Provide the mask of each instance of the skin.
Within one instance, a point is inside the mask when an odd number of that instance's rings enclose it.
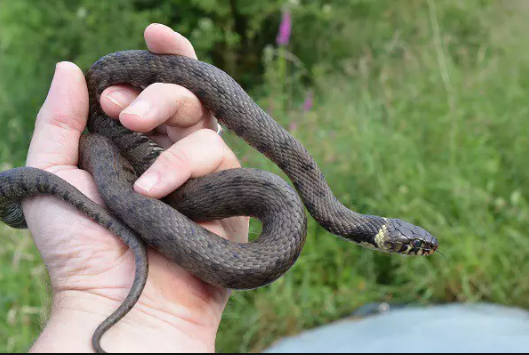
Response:
[[[134,262],[132,254],[115,236],[92,222],[61,201],[48,197],[37,197],[24,202],[25,216],[36,244],[49,271],[53,293],[51,315],[43,332],[30,352],[92,352],[90,340],[96,327],[117,308],[127,294],[133,280]],[[155,198],[163,197],[173,191],[190,178],[202,176],[216,171],[240,167],[238,160],[216,132],[216,121],[195,96],[186,89],[175,85],[155,84],[142,92],[123,86],[109,88],[103,94],[101,103],[105,111],[128,128],[140,132],[147,132],[167,150],[153,166],[137,182],[135,188],[138,193]],[[214,352],[217,329],[229,297],[229,291],[210,286],[195,278],[153,250],[149,252],[150,269],[149,280],[141,300],[132,312],[103,338],[102,346],[109,352]],[[38,115],[27,161],[27,166],[43,169],[58,175],[78,188],[90,198],[103,204],[91,176],[77,168],[79,138],[85,127],[88,113],[88,95],[83,72],[71,62],[58,63],[48,96]],[[184,55],[197,58],[193,48],[187,39],[165,26],[154,23],[145,30],[145,39],[148,47],[152,52]],[[248,218],[231,218],[223,221],[203,224],[206,228],[224,237],[240,242],[248,241]]]

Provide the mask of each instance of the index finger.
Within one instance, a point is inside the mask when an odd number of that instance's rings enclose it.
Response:
[[[150,52],[161,54],[172,54],[186,56],[197,60],[196,52],[188,39],[180,34],[174,31],[170,27],[160,24],[151,24],[146,29],[144,33],[145,41]],[[133,103],[140,94],[140,91],[125,85],[111,86],[103,92],[101,96],[100,102],[103,109],[110,117],[118,119],[122,111]],[[182,96],[188,98],[195,97],[189,92]],[[187,89],[181,88],[180,92],[187,91]],[[192,106],[196,106],[200,103],[192,103]],[[137,127],[133,126],[130,129],[136,130]]]

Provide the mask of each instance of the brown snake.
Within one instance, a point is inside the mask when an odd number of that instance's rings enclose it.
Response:
[[[27,228],[20,203],[22,199],[40,194],[51,194],[70,203],[77,209],[118,236],[134,251],[136,263],[136,275],[129,295],[119,309],[98,328],[93,337],[95,351],[103,352],[100,342],[104,333],[127,314],[137,302],[146,283],[148,266],[145,244],[154,248],[205,282],[228,289],[251,289],[264,286],[278,279],[294,265],[304,245],[306,233],[305,207],[314,219],[328,231],[342,238],[379,251],[409,255],[432,255],[438,248],[438,241],[425,230],[400,220],[359,214],[342,205],[333,194],[316,162],[300,143],[256,104],[230,76],[214,66],[182,56],[153,54],[147,51],[126,51],[105,56],[93,65],[86,75],[90,97],[89,134],[82,136],[80,144],[80,166],[93,175],[100,193],[112,214],[88,199],[74,187],[54,175],[33,168],[16,168],[0,174],[0,219],[14,228]],[[145,136],[126,129],[117,121],[105,115],[99,103],[100,96],[106,88],[119,84],[128,84],[143,89],[154,83],[169,83],[181,85],[193,92],[220,122],[279,166],[291,180],[295,189],[274,174],[254,169],[234,169],[191,180],[162,202],[134,193],[133,186],[136,179],[151,166],[163,150]],[[219,237],[194,222],[221,219],[234,216],[251,216],[260,219],[263,224],[261,236],[254,242],[243,244],[234,243]]]

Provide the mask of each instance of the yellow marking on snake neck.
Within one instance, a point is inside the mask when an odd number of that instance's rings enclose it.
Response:
[[[359,243],[360,246],[371,249],[376,249],[376,247],[370,243],[366,242],[363,242]]]
[[[375,237],[375,242],[377,246],[381,249],[385,249],[385,239],[387,232],[387,228],[384,224]]]

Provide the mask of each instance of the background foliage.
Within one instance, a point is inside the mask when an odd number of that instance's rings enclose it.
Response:
[[[268,288],[234,295],[226,314],[218,340],[218,351],[260,351],[279,338],[347,316],[360,305],[381,301],[421,304],[486,301],[529,309],[528,251],[529,203],[527,158],[529,151],[528,101],[529,93],[529,53],[527,45],[529,5],[526,1],[340,0],[257,1],[243,0],[120,0],[108,1],[84,0],[0,0],[0,162],[2,169],[23,164],[36,114],[44,99],[56,62],[70,59],[85,69],[102,55],[118,50],[144,48],[143,29],[153,21],[167,24],[192,39],[200,58],[223,68],[243,84],[255,99],[306,145],[320,163],[340,201],[361,212],[402,218],[426,227],[439,238],[447,258],[418,259],[390,257],[362,249],[336,239],[311,222],[308,243],[299,262],[288,275]],[[26,351],[39,331],[47,311],[46,272],[29,236],[0,226],[0,352]],[[227,139],[245,165],[280,171],[230,134]],[[293,21],[291,44],[279,48],[275,42],[282,11],[289,8]],[[314,97],[303,104],[310,91]]]

